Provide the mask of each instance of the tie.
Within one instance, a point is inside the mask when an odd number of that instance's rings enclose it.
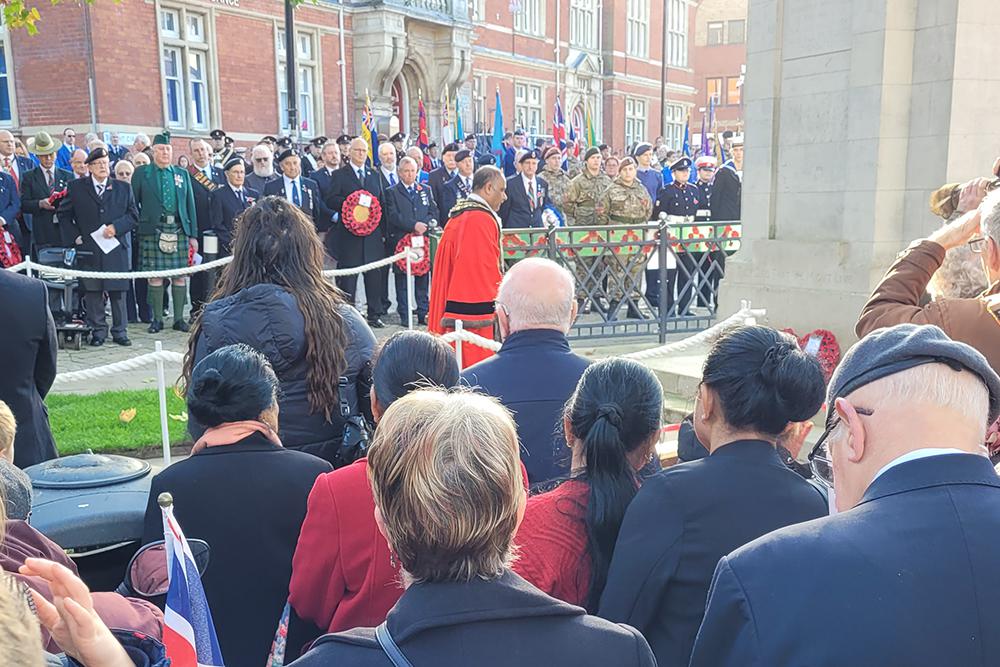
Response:
[[[528,189],[529,203],[530,209],[534,210],[536,202],[535,201],[535,195],[534,182],[530,180]]]
[[[237,191],[237,193],[238,197],[245,208],[246,202],[243,190],[241,189]]]
[[[19,180],[17,175],[14,169],[12,168],[11,159],[10,157],[5,157],[5,168],[8,173],[12,178],[14,182],[15,189],[19,189]]]
[[[47,187],[51,190],[53,183],[53,176],[51,170],[45,170],[45,172]]]
[[[396,178],[394,173],[390,173],[389,178],[390,182],[390,186],[393,186],[397,183]]]
[[[359,182],[364,183],[364,171],[363,169],[359,169],[358,171],[357,169],[357,174]]]
[[[471,190],[471,183],[469,179],[464,179],[465,185],[466,190],[469,191]]]
[[[99,198],[103,195],[105,189],[105,185],[103,184],[96,184],[97,194]]]
[[[293,203],[297,206],[301,206],[299,191],[298,187],[297,180],[294,180],[292,186],[292,197]]]

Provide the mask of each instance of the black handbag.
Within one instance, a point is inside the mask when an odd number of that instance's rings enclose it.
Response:
[[[408,660],[396,644],[391,635],[387,627],[387,623],[385,622],[376,627],[376,638],[380,646],[394,666],[395,667],[413,667],[412,663]]]
[[[344,423],[344,429],[341,445],[335,456],[334,468],[339,468],[350,464],[357,460],[366,456],[370,441],[370,432],[364,416],[360,414],[353,414],[349,403],[346,397],[350,379],[342,375],[338,380],[339,392],[338,390],[340,413]]]

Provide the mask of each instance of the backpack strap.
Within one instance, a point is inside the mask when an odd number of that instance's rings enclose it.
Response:
[[[376,638],[380,646],[395,667],[413,667],[412,663],[406,658],[394,641],[387,627],[387,622],[384,622],[375,629]]]

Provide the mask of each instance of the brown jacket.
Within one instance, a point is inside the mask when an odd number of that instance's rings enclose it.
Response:
[[[970,345],[982,353],[994,369],[1000,372],[1000,280],[976,298],[949,298],[936,300],[924,306],[920,303],[932,274],[941,266],[945,256],[945,249],[937,243],[927,240],[920,240],[915,242],[897,258],[864,307],[856,327],[857,336],[862,337],[877,329],[904,323],[936,325],[953,339]]]

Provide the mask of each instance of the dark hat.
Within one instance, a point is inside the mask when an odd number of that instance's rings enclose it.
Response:
[[[517,136],[524,136],[525,134],[524,130],[520,128],[519,128],[515,130],[513,134]]]
[[[530,159],[539,160],[539,154],[537,150],[524,150],[518,158],[518,163],[522,163],[526,160]]]
[[[609,150],[610,147],[606,144],[600,144],[598,147],[600,151]]]
[[[968,345],[952,340],[938,327],[930,325],[901,324],[896,326],[876,330],[855,344],[844,356],[831,378],[827,392],[828,417],[833,413],[835,401],[872,382],[917,366],[932,363],[942,363],[957,371],[967,370],[977,375],[986,386],[990,394],[988,423],[994,422],[1000,413],[1000,378],[980,352]]]
[[[474,156],[472,152],[466,149],[461,149],[456,152],[455,159],[457,163]]]
[[[452,142],[445,145],[443,149],[442,154],[453,152],[457,152],[460,148],[459,144],[455,143],[456,142]]]
[[[321,148],[328,142],[328,138],[324,136],[318,136],[313,139],[310,143],[317,148]]]
[[[464,141],[475,140],[477,139],[476,135],[474,134],[468,134],[464,137]]]
[[[104,158],[108,158],[109,155],[106,149],[102,147],[97,147],[91,151],[85,160],[85,164],[89,164],[99,159]]]
[[[211,131],[209,136],[213,139],[221,139],[227,136],[223,130],[220,129],[216,129]]]
[[[510,132],[506,132],[503,137],[504,142],[505,141],[511,139],[513,135],[514,134]]]
[[[241,165],[245,165],[243,158],[237,156],[233,156],[223,164],[223,171],[227,171],[236,166]]]
[[[292,146],[293,142],[290,136],[283,136],[276,142],[279,147],[288,147]]]
[[[634,153],[634,157],[638,158],[640,156],[644,154],[653,150],[653,145],[647,142],[643,142],[638,144],[635,148]]]
[[[344,145],[349,144],[352,138],[349,134],[343,134],[339,136],[335,139],[337,144],[342,144]]]
[[[436,142],[431,141],[427,146],[427,149],[436,148],[437,148],[437,146]]]
[[[590,147],[585,151],[584,156],[584,161],[588,160],[595,155],[600,155],[600,150],[596,147]]]
[[[637,167],[638,165],[636,159],[631,156],[626,156],[620,159],[620,169],[626,166],[630,166]]]
[[[152,145],[166,145],[170,144],[170,132],[166,129],[161,132],[157,134],[153,137]]]
[[[398,132],[390,137],[390,142],[400,142],[405,141],[405,136],[402,132]]]
[[[560,155],[561,157],[561,152],[559,148],[552,146],[545,150],[543,154],[543,160],[547,161],[550,156],[555,155]]]
[[[535,147],[540,149],[541,148],[545,145],[545,139],[541,138],[537,138],[535,142]]]
[[[266,143],[264,142],[273,143],[277,144],[277,140],[274,136],[270,135],[265,135],[260,141],[260,143]]]
[[[494,155],[490,154],[483,154],[478,160],[479,166],[487,166],[496,164],[496,159]]]
[[[674,161],[670,166],[671,171],[684,170],[690,170],[692,163],[691,159],[683,155],[682,157]]]
[[[294,150],[290,148],[286,148],[286,149],[278,153],[276,157],[277,162],[280,163],[284,160],[297,154]]]
[[[228,147],[232,146],[235,143],[233,138],[231,137],[226,136],[224,141],[224,145]]]

